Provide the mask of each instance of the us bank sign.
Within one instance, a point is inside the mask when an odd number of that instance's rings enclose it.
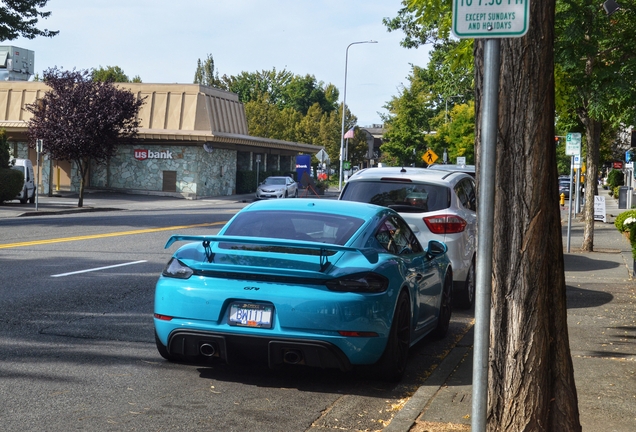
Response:
[[[172,151],[156,151],[156,152],[145,149],[134,149],[134,158],[141,161],[148,159],[173,159]]]

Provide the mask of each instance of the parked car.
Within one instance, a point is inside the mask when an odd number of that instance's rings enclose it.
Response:
[[[157,348],[161,356],[170,361],[220,361],[230,363],[244,359],[251,362],[261,359],[274,368],[286,365],[299,365],[348,370],[355,366],[370,365],[384,378],[399,381],[406,367],[409,347],[430,333],[441,338],[447,333],[451,316],[452,270],[443,242],[431,240],[424,249],[405,221],[394,211],[386,207],[336,200],[304,199],[257,201],[240,210],[215,236],[174,235],[167,241],[166,248],[178,241],[189,241],[173,254],[156,284],[154,314]]]
[[[465,173],[422,168],[383,167],[361,170],[349,179],[339,197],[340,200],[358,201],[389,207],[397,211],[408,223],[423,245],[432,239],[446,243],[453,270],[453,295],[457,308],[471,309],[474,304],[475,282],[475,261],[477,228],[476,219],[476,189],[473,177]]]
[[[298,186],[295,180],[288,176],[269,176],[257,188],[256,195],[256,199],[283,198],[294,197],[298,197]]]
[[[16,198],[23,204],[27,204],[27,201],[32,204],[35,202],[36,189],[33,166],[31,161],[28,159],[13,159],[13,164],[12,169],[20,171],[24,176],[24,183],[22,189]]]
[[[429,169],[447,171],[452,171],[463,172],[469,174],[475,179],[476,174],[476,170],[475,165],[453,164],[433,164],[427,167]]]
[[[561,194],[564,194],[566,199],[568,199],[570,195],[570,184],[569,179],[564,180],[559,180],[559,198]]]

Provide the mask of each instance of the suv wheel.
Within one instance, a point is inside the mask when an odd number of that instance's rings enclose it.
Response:
[[[476,283],[475,270],[475,264],[474,260],[470,267],[468,273],[465,284],[464,285],[464,289],[460,291],[457,300],[457,306],[462,309],[470,309],[474,306],[475,288]]]

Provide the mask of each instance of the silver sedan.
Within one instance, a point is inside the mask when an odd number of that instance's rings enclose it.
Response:
[[[258,187],[256,193],[256,199],[285,198],[298,196],[298,187],[296,182],[293,178],[286,176],[272,176],[266,178]]]

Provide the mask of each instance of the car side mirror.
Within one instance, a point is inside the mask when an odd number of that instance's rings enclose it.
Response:
[[[447,247],[445,243],[435,240],[430,240],[428,244],[428,249],[427,247],[426,253],[428,257],[433,258],[444,255],[447,251]]]

